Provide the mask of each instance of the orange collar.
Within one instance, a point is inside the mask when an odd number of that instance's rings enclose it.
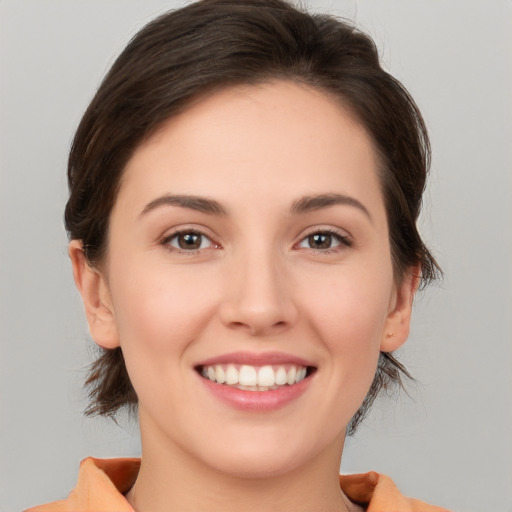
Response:
[[[135,512],[123,495],[133,486],[140,468],[140,459],[132,458],[98,459],[89,457],[81,462],[77,485],[67,499],[42,506],[35,507],[24,512]],[[366,508],[367,512],[450,512],[445,509],[426,504],[417,500],[403,496],[390,478],[375,472],[371,472],[363,474],[345,475],[340,476],[340,487],[350,500]]]

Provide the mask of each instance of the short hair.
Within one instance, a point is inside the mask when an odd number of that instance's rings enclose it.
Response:
[[[197,96],[235,85],[254,84],[280,79],[308,85],[335,97],[356,116],[371,138],[380,164],[378,171],[387,213],[392,261],[395,280],[400,283],[408,269],[416,265],[421,266],[421,282],[424,286],[438,277],[440,269],[421,238],[416,227],[430,162],[430,147],[426,127],[417,106],[404,87],[381,67],[376,46],[372,39],[348,22],[328,15],[312,14],[283,0],[203,0],[164,14],[148,24],[132,39],[108,72],[80,122],[69,154],[68,179],[70,194],[65,211],[65,223],[70,239],[81,239],[87,261],[93,266],[100,264],[106,252],[110,214],[115,202],[124,168],[136,149],[168,119],[184,111]],[[91,366],[87,382],[90,400],[86,413],[114,416],[122,406],[136,407],[137,397],[127,373],[121,348],[100,350],[101,354]],[[363,403],[348,426],[348,434],[353,433],[379,393],[402,385],[401,376],[412,377],[391,353],[381,353],[373,383]]]

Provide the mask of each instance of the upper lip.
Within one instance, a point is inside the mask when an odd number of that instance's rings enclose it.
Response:
[[[232,352],[209,358],[201,362],[196,366],[201,367],[222,364],[230,364],[256,366],[275,365],[289,364],[298,366],[311,367],[315,366],[311,362],[303,358],[280,352],[252,353],[251,352],[239,352]]]

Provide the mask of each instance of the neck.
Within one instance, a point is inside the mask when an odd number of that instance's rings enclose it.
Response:
[[[349,501],[342,493],[339,486],[338,474],[343,443],[343,439],[336,439],[333,445],[302,467],[296,467],[288,471],[278,474],[252,476],[227,474],[209,466],[198,460],[175,445],[164,443],[153,433],[148,440],[142,433],[142,462],[139,475],[134,486],[126,497],[136,512],[198,511],[206,508],[211,512],[262,512],[260,510],[286,512],[304,512],[314,510],[321,510],[327,512],[346,512],[351,510]]]

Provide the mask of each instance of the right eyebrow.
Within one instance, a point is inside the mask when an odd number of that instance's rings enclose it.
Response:
[[[177,206],[182,208],[186,208],[202,212],[208,214],[223,215],[227,214],[226,210],[215,200],[200,196],[188,195],[172,195],[166,194],[153,200],[147,204],[139,215],[139,217],[144,215],[158,208],[166,206]]]

